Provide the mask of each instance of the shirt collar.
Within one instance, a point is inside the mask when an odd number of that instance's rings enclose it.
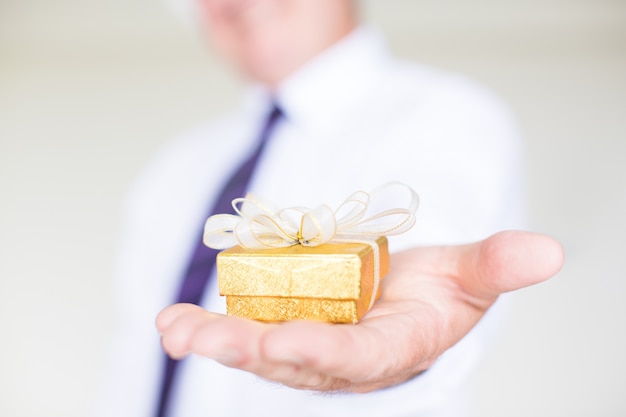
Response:
[[[287,119],[296,125],[315,132],[332,130],[335,124],[341,121],[346,111],[362,102],[362,97],[368,93],[368,86],[372,85],[388,60],[388,53],[382,37],[374,30],[367,28],[359,28],[320,54],[281,83],[275,94],[275,98],[282,107]]]

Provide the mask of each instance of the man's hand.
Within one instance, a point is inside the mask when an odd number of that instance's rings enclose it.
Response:
[[[394,254],[391,259],[391,270],[381,284],[382,294],[368,314],[356,325],[338,325],[301,321],[271,324],[211,313],[191,304],[176,304],[164,309],[157,318],[157,327],[162,337],[163,348],[173,357],[179,358],[192,353],[215,359],[227,366],[241,369],[294,388],[327,391],[342,390],[356,392],[366,392],[400,383],[427,369],[439,356],[463,337],[480,319],[500,294],[544,281],[559,271],[563,262],[563,252],[559,243],[546,236],[524,232],[509,231],[499,233],[481,242],[460,246],[417,248]]]

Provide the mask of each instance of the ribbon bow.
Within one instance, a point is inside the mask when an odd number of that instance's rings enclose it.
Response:
[[[232,205],[237,215],[223,214],[213,215],[206,221],[203,240],[206,246],[216,249],[224,249],[238,244],[246,248],[255,249],[284,247],[300,244],[304,246],[317,246],[325,243],[353,241],[372,240],[379,236],[398,235],[408,230],[415,224],[415,215],[419,202],[419,198],[416,192],[404,184],[397,182],[392,182],[383,185],[368,193],[363,191],[353,192],[334,212],[329,206],[324,204],[314,209],[303,207],[292,207],[279,210],[273,209],[269,204],[250,196],[234,199]],[[390,202],[388,194],[398,188],[408,195],[408,203],[402,207],[393,207],[368,215],[372,208]]]
[[[364,243],[370,245],[374,253],[374,279],[372,293],[370,297],[369,308],[374,304],[380,283],[380,251],[375,239],[379,236],[402,234],[415,224],[415,215],[419,202],[419,198],[416,192],[404,184],[397,182],[391,182],[378,187],[369,193],[361,191],[354,192],[334,212],[328,205],[322,205],[314,209],[303,207],[293,207],[280,210],[272,209],[270,205],[250,196],[234,199],[232,204],[237,215],[223,214],[213,215],[206,221],[203,240],[206,246],[216,249],[224,249],[238,244],[249,249],[278,248],[300,244],[304,246],[316,246],[326,243]],[[403,208],[391,207],[367,216],[370,210],[384,203],[391,203],[388,193],[398,188],[408,194],[408,202]]]

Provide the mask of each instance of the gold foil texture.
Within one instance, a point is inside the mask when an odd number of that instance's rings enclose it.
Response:
[[[220,294],[226,295],[227,314],[265,321],[279,321],[305,319],[339,323],[356,323],[368,310],[374,284],[374,253],[371,245],[358,243],[332,243],[315,247],[295,246],[272,249],[246,249],[236,246],[218,254],[217,263]],[[380,280],[389,270],[389,260],[387,238],[381,237],[376,240],[380,254]]]

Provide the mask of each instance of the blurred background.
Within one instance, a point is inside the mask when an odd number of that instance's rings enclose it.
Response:
[[[214,57],[199,34],[174,16],[160,0],[0,0],[0,416],[88,416],[104,368],[106,347],[112,333],[113,296],[110,279],[124,193],[130,181],[161,143],[233,106],[242,86]],[[392,2],[362,1],[365,19],[383,30],[396,55],[472,76],[502,96],[515,110],[528,145],[531,228],[559,238],[565,246],[568,261],[560,274],[550,282],[518,292],[508,324],[474,383],[475,416],[626,416],[626,163],[626,1],[617,0],[398,0]]]

